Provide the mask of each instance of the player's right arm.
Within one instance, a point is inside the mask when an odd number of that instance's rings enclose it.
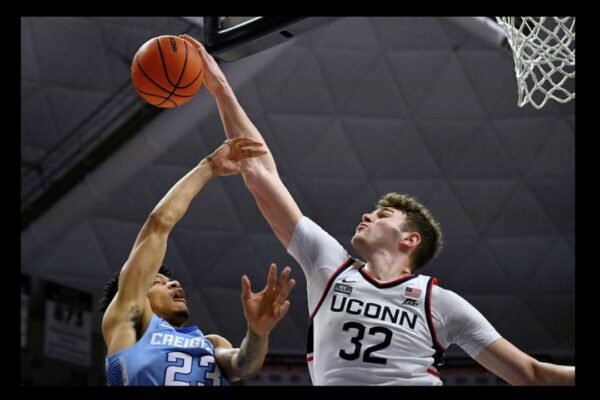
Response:
[[[217,175],[230,175],[239,173],[239,161],[249,157],[254,157],[264,154],[261,144],[247,139],[226,140],[224,144],[203,160],[176,183],[159,202],[146,220],[120,273],[118,292],[104,314],[102,325],[103,335],[110,354],[134,344],[147,327],[152,316],[152,312],[147,296],[148,291],[154,281],[165,256],[168,236],[175,225],[184,215],[193,199],[210,179]]]
[[[192,199],[213,175],[210,165],[204,160],[175,184],[151,212],[138,235],[128,258],[120,272],[118,291],[105,313],[102,322],[103,335],[110,354],[132,345],[136,342],[140,332],[144,332],[152,316],[152,311],[146,294],[155,279],[166,252],[168,235],[179,220],[185,213]]]
[[[204,64],[204,83],[207,90],[215,97],[226,134],[228,138],[247,137],[263,143],[268,153],[264,156],[242,161],[242,175],[247,186],[253,195],[263,215],[282,244],[287,248],[297,223],[303,215],[297,204],[281,180],[273,157],[261,134],[243,110],[225,76],[212,56],[208,54],[200,43],[188,35],[180,35],[198,50]]]

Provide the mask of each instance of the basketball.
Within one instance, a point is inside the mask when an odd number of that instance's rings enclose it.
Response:
[[[134,56],[131,68],[131,75],[133,84],[136,90],[142,98],[152,105],[163,108],[171,108],[179,106],[191,100],[202,84],[204,68],[197,50],[184,40],[177,36],[169,35],[162,35],[149,40],[141,46]]]

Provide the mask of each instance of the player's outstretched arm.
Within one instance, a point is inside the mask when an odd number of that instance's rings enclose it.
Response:
[[[150,214],[138,235],[128,258],[121,270],[118,291],[104,314],[102,325],[103,335],[110,354],[137,342],[137,337],[130,337],[135,334],[130,328],[132,324],[142,326],[144,331],[150,320],[152,312],[147,296],[148,291],[155,279],[166,253],[168,236],[176,224],[184,215],[193,199],[211,178],[217,175],[232,175],[240,172],[240,161],[265,154],[262,144],[247,138],[229,139],[209,156],[205,158],[177,182],[158,203]]]
[[[242,175],[247,186],[253,195],[263,215],[282,244],[287,248],[297,223],[302,216],[301,212],[297,204],[279,177],[275,162],[272,155],[261,134],[249,118],[239,103],[224,74],[215,60],[205,49],[200,42],[188,35],[179,35],[198,50],[204,64],[204,83],[207,90],[215,97],[225,131],[228,138],[247,137],[265,144],[266,155],[242,162]]]
[[[492,343],[474,359],[484,367],[509,383],[513,385],[575,385],[575,366],[564,366],[548,363],[541,362],[526,354],[513,345],[505,339],[501,338]]]

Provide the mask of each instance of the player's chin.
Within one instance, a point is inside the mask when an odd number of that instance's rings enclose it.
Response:
[[[174,303],[174,307],[177,311],[184,310],[186,311],[184,312],[188,312],[188,310],[187,303],[184,301],[175,301]]]
[[[354,246],[358,245],[364,241],[364,239],[362,236],[360,231],[357,231],[354,235],[351,240],[351,244]]]
[[[185,308],[181,308],[177,310],[174,311],[174,313],[175,317],[183,323],[189,319],[189,312],[186,306]]]

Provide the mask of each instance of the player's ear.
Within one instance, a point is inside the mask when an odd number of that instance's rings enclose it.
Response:
[[[405,232],[403,233],[403,237],[400,242],[400,245],[403,246],[411,247],[415,247],[419,245],[421,241],[421,237],[419,233],[415,231],[411,232]]]

